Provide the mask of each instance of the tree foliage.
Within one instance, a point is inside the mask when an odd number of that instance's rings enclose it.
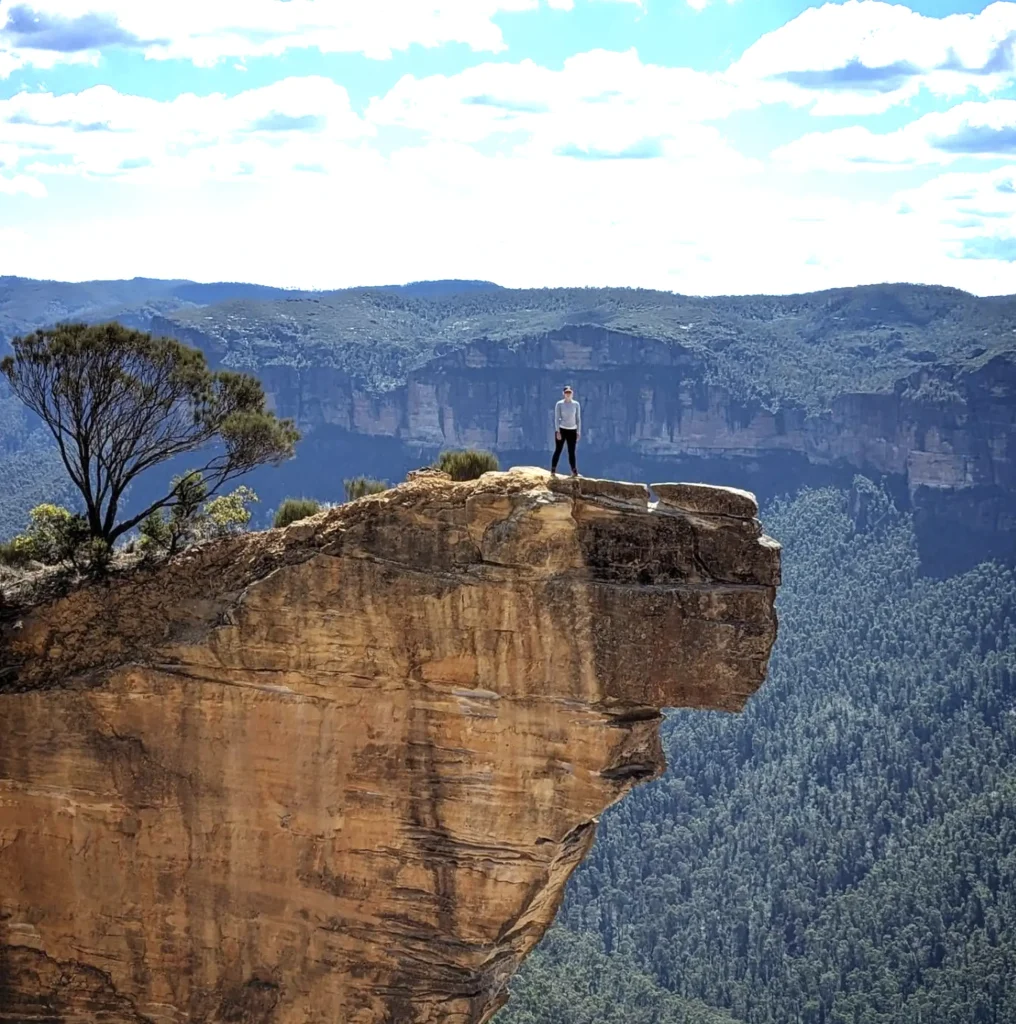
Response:
[[[179,309],[168,316],[175,328],[226,349],[225,361],[250,368],[275,364],[335,367],[380,393],[404,383],[414,369],[472,345],[489,343],[512,350],[578,324],[647,340],[655,359],[669,348],[684,367],[693,358],[697,377],[727,387],[735,401],[760,401],[772,408],[798,403],[813,412],[828,408],[838,394],[891,390],[895,383],[927,370],[947,370],[946,376],[1000,351],[1015,352],[1016,311],[1011,300],[975,297],[957,289],[899,284],[879,284],[794,295],[697,297],[642,289],[615,288],[478,290],[424,298],[382,290],[351,290],[267,301],[237,300],[199,309]]]
[[[249,505],[258,501],[257,495],[249,487],[241,486],[229,493],[207,500],[207,489],[200,474],[192,471],[173,480],[172,488],[179,498],[167,512],[160,508],[152,511],[139,526],[141,550],[147,554],[167,553],[171,555],[192,543],[240,531],[249,524],[252,514]]]
[[[30,510],[27,530],[0,546],[0,563],[13,567],[24,567],[34,561],[48,566],[67,565],[80,570],[90,567],[102,568],[108,561],[110,548],[101,538],[91,538],[85,518],[61,506],[45,502]]]
[[[210,372],[202,353],[179,342],[128,329],[116,323],[94,325],[66,324],[13,339],[13,354],[0,361],[0,370],[14,393],[44,422],[55,440],[63,464],[83,502],[89,533],[109,544],[159,510],[171,510],[187,500],[179,482],[199,475],[208,497],[217,493],[227,482],[263,464],[274,464],[291,456],[299,435],[290,420],[281,420],[266,409],[264,391],[255,377],[227,371]],[[202,453],[204,463],[135,515],[118,519],[127,488],[139,477],[169,459],[196,452]]]
[[[577,934],[560,926],[550,930],[541,944],[539,952],[512,985],[510,1007],[496,1019],[514,1024],[682,1024],[738,1024],[725,1012],[668,992],[629,955],[619,953],[612,956],[605,955],[600,938],[592,932]]]

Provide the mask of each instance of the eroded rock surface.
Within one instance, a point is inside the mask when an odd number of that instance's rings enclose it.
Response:
[[[777,627],[772,603],[779,580],[779,550],[754,519],[718,514],[698,491],[694,511],[649,499],[642,485],[551,478],[542,470],[515,470],[460,484],[432,474],[292,526],[193,549],[167,565],[81,588],[6,625],[0,638],[0,1021],[304,1024],[471,1024],[487,1020],[506,997],[506,981],[554,918],[567,877],[590,848],[598,814],[636,783],[663,770],[658,709],[674,706],[738,710],[762,681]]]

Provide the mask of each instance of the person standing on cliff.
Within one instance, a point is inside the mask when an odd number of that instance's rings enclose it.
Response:
[[[572,387],[566,386],[563,390],[563,398],[555,404],[555,448],[551,468],[551,474],[556,475],[557,467],[564,445],[567,444],[569,461],[573,478],[579,476],[576,465],[576,445],[581,435],[581,415],[580,404],[573,399]]]

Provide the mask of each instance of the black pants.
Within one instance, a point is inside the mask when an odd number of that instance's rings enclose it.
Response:
[[[567,443],[569,461],[572,472],[577,473],[576,458],[577,429],[562,429],[558,433],[551,467],[552,472],[556,470],[564,445]]]

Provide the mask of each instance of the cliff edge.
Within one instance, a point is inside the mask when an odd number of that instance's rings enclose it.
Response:
[[[753,499],[742,492],[689,485],[644,485],[552,478],[542,469],[517,469],[461,484],[425,471],[401,486],[290,526],[194,548],[168,563],[85,585],[6,624],[0,634],[0,1021],[81,1024],[326,1024],[480,1024],[505,1001],[507,980],[553,919],[567,878],[589,848],[600,811],[665,767],[658,735],[661,707],[739,709],[762,681],[775,635],[780,546],[762,534]]]

